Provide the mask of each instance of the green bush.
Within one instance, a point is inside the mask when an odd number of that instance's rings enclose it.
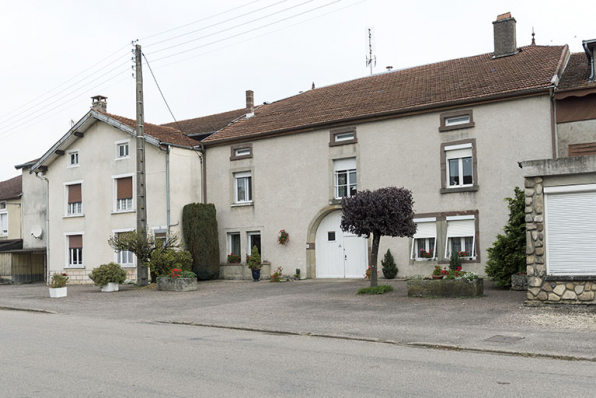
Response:
[[[126,279],[126,271],[123,270],[120,265],[113,262],[109,262],[111,263],[100,265],[98,268],[94,268],[90,274],[88,274],[89,278],[93,281],[96,286],[104,286],[110,283],[115,283],[122,284]]]
[[[393,257],[389,249],[388,249],[382,261],[381,262],[382,266],[382,270],[384,277],[388,279],[394,279],[398,272],[398,268],[397,268]]]
[[[377,285],[379,286],[372,287],[368,287],[359,289],[357,293],[360,295],[365,294],[371,295],[374,294],[383,294],[389,292],[394,291],[394,288],[390,285]]]
[[[192,203],[183,207],[183,230],[184,238],[188,251],[192,254],[193,262],[192,270],[196,273],[199,280],[205,280],[219,278],[219,252],[218,229],[215,206],[211,204]]]
[[[250,258],[249,258],[248,262],[248,266],[249,268],[254,270],[259,269],[262,267],[261,258],[259,254],[257,246],[255,244],[252,249]]]
[[[455,252],[453,252],[450,257],[449,262],[449,269],[452,271],[456,271],[462,267],[462,261],[460,256]]]
[[[54,273],[51,278],[50,287],[53,288],[60,288],[65,287],[69,278],[66,273]]]
[[[492,247],[488,249],[488,259],[486,263],[485,271],[489,278],[494,281],[495,285],[503,287],[511,287],[511,276],[517,273],[526,271],[526,235],[525,212],[525,192],[516,186],[514,198],[504,198],[508,202],[509,214],[509,220],[507,224],[504,228],[505,235],[499,234]]]
[[[193,260],[190,252],[186,251],[178,251],[171,249],[155,249],[151,254],[151,259],[149,264],[152,272],[153,272],[159,277],[166,276],[170,276],[173,269],[180,269],[184,271],[190,271],[192,268]]]

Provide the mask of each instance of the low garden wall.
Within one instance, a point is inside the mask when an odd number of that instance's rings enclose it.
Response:
[[[220,279],[233,280],[253,280],[251,271],[246,264],[221,264],[220,267]],[[271,273],[271,264],[267,262],[264,262],[261,271],[261,280],[266,279],[270,279]]]
[[[450,279],[428,280],[419,279],[415,280],[407,280],[407,289],[409,297],[451,297],[455,298],[462,297],[475,297],[483,295],[483,279],[465,280],[467,279]]]

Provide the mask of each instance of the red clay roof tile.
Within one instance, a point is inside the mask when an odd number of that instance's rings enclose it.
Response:
[[[4,200],[18,198],[22,191],[22,176],[20,175],[11,179],[0,182],[0,200]]]

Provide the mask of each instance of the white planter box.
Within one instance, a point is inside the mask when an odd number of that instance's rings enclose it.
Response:
[[[114,292],[119,290],[119,284],[117,283],[109,283],[106,285],[104,285],[101,289],[102,292]]]
[[[49,288],[50,296],[52,298],[57,298],[66,297],[67,295],[67,287],[64,287],[60,288]]]

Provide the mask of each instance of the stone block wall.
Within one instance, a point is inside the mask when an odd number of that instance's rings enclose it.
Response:
[[[525,182],[525,190],[526,236],[526,249],[528,288],[527,299],[529,303],[557,303],[580,304],[596,304],[595,298],[596,292],[596,281],[581,280],[581,277],[547,276],[546,272],[544,222],[544,204],[543,177],[526,177]]]
[[[67,285],[93,284],[93,280],[89,279],[88,274],[92,271],[85,269],[68,269],[63,271],[69,278]],[[127,274],[126,279],[129,280],[136,281],[136,268],[123,268]]]

